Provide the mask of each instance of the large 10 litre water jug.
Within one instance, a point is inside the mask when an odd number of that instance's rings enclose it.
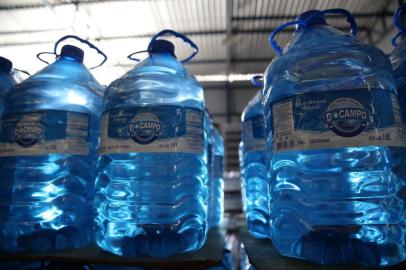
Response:
[[[259,91],[251,100],[245,108],[242,115],[242,132],[241,136],[242,140],[241,151],[244,176],[243,177],[243,185],[245,196],[245,212],[249,233],[255,237],[260,238],[265,238],[269,237],[269,182],[267,177],[266,164],[266,151],[263,113],[261,101],[261,92]]]
[[[4,98],[9,89],[16,83],[12,75],[11,74],[12,66],[12,62],[4,57],[0,57],[0,115],[1,115],[4,109]]]
[[[391,62],[392,62],[394,78],[397,85],[399,104],[406,104],[406,39],[404,38],[406,35],[406,27],[402,24],[401,19],[402,12],[406,9],[406,4],[404,4],[399,7],[395,13],[393,20],[394,20],[394,24],[398,27],[399,31],[392,39],[392,43],[395,48],[390,57]],[[406,110],[404,107],[402,113],[402,120],[406,122]],[[401,39],[399,44],[396,43],[400,37]]]
[[[78,247],[88,244],[92,238],[92,206],[99,135],[103,89],[82,63],[84,55],[82,49],[69,45],[65,45],[56,61],[12,89],[6,97],[6,106],[1,121],[0,146],[0,172],[1,178],[0,201],[0,248],[7,251],[19,251],[23,250],[40,251]],[[55,44],[54,54],[59,43],[73,36],[65,36]],[[93,46],[85,40],[75,37],[81,41]]]
[[[99,164],[95,205],[97,211],[96,226],[96,241],[104,249],[119,255],[130,256],[148,255],[155,256],[169,256],[176,253],[193,251],[201,247],[206,239],[207,229],[207,170],[203,123],[204,113],[204,100],[202,87],[186,70],[175,57],[173,44],[166,40],[156,39],[166,34],[175,35],[191,45],[195,51],[188,60],[197,53],[197,46],[185,36],[170,30],[164,30],[153,37],[148,47],[149,57],[109,86],[105,94],[101,147],[102,155]]]
[[[405,202],[400,191],[405,184],[399,160],[406,149],[404,132],[390,64],[386,56],[378,49],[360,42],[349,35],[345,35],[326,24],[323,14],[332,13],[344,14],[351,25],[353,37],[357,28],[351,14],[341,9],[321,11],[310,11],[301,15],[297,21],[286,24],[276,30],[271,36],[272,45],[281,55],[274,59],[266,71],[264,94],[267,141],[268,150],[273,152],[269,160],[271,178],[271,227],[273,243],[279,252],[283,255],[307,259],[321,263],[340,263],[351,261],[371,266],[381,266],[395,264],[405,259]],[[282,53],[274,40],[275,35],[285,27],[296,23],[297,29],[291,41]]]
[[[224,142],[222,137],[218,129],[214,125],[212,130],[213,134],[212,160],[209,181],[209,203],[208,218],[209,226],[213,227],[221,225],[224,209],[224,182],[223,178],[224,164]]]

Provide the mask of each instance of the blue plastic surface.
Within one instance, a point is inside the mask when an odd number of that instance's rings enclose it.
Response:
[[[4,98],[9,89],[16,83],[12,75],[11,74],[12,65],[11,61],[3,57],[0,57],[0,115],[1,115],[4,109]]]
[[[219,131],[216,127],[213,127],[213,144],[210,174],[209,183],[209,202],[208,221],[210,227],[217,226],[221,224],[223,218],[224,206],[224,181],[223,177],[224,169],[224,141]]]
[[[259,91],[251,100],[244,110],[242,116],[242,131],[240,147],[242,182],[244,197],[243,201],[248,229],[251,235],[257,238],[269,238],[269,181],[267,177],[266,164],[266,152],[264,126],[261,99],[261,91]]]
[[[405,147],[389,145],[396,138],[379,132],[374,136],[365,137],[364,141],[360,140],[359,134],[378,124],[375,119],[391,119],[399,122],[399,110],[396,99],[396,89],[387,57],[378,49],[360,42],[323,23],[302,25],[282,54],[273,60],[267,70],[263,95],[268,154],[268,171],[271,176],[271,227],[273,244],[282,255],[306,259],[325,264],[335,264],[354,262],[368,266],[388,266],[404,261],[406,256],[405,233],[405,168],[403,164]],[[292,108],[295,132],[305,132],[317,126],[318,130],[298,145],[296,140],[278,141],[274,135],[291,129],[289,117],[285,121],[286,127],[275,127],[273,122],[277,121],[289,104]],[[352,121],[346,120],[329,122],[330,117],[336,118],[340,103],[354,104],[360,114]],[[323,143],[314,139],[322,130],[342,141],[341,146],[318,147],[308,145]],[[307,112],[321,107],[335,97],[339,98],[347,97],[329,105],[335,109],[309,118]],[[368,106],[362,106],[364,93],[370,93]],[[371,117],[364,122],[364,113],[368,113]],[[355,144],[356,141],[362,141],[357,147],[345,146]],[[375,94],[383,98],[373,99]],[[294,114],[301,109],[303,114]],[[292,138],[290,133],[285,133],[288,138]],[[342,131],[341,136],[335,128]]]
[[[150,53],[148,58],[138,64],[126,74],[112,83],[107,89],[104,99],[104,115],[105,123],[102,129],[102,155],[99,161],[96,191],[95,209],[97,213],[96,222],[96,242],[102,249],[122,256],[144,256],[165,257],[184,252],[191,252],[200,248],[206,240],[208,227],[207,218],[208,187],[207,178],[207,153],[204,149],[205,142],[203,128],[204,100],[202,86],[186,70],[174,56],[171,50],[166,51],[161,48],[157,53]],[[113,148],[111,144],[126,144],[126,148]],[[193,139],[193,144],[183,144]],[[113,126],[108,119],[114,120]],[[168,105],[172,111],[168,111]]]
[[[96,173],[97,151],[99,136],[103,89],[81,62],[71,57],[60,56],[56,61],[14,87],[6,96],[6,106],[2,117],[0,138],[0,173],[1,177],[0,202],[0,249],[7,251],[30,251],[41,252],[69,248],[79,248],[92,242],[92,229],[93,215],[92,206]]]

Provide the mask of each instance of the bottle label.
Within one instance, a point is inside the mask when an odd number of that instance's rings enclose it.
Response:
[[[39,111],[8,113],[10,114],[3,115],[0,126],[0,156],[44,155],[49,154],[58,154],[89,155],[88,136],[89,124],[90,118],[88,114],[73,112],[54,110],[39,110]]]
[[[242,124],[242,134],[244,145],[246,151],[265,151],[266,149],[265,139],[264,122],[262,114],[257,116],[251,117],[245,120]]]
[[[99,150],[100,154],[115,153],[142,152],[172,152],[195,153],[202,153],[204,149],[203,138],[203,111],[201,110],[171,105],[162,105],[158,106],[144,106],[128,108],[119,108],[106,111],[103,115],[101,137],[101,146]]]
[[[380,89],[359,89],[357,90],[347,90],[324,92],[305,93],[296,95],[271,104],[273,141],[273,152],[292,150],[373,146],[389,146],[406,147],[405,131],[402,122],[401,114],[398,100],[394,93]]]

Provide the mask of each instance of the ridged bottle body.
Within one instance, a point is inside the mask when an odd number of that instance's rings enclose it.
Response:
[[[49,251],[66,248],[75,248],[89,244],[92,239],[92,206],[99,135],[103,89],[81,63],[73,59],[63,57],[13,88],[6,97],[6,107],[1,119],[0,148],[0,173],[2,177],[0,193],[0,227],[1,249],[8,251]]]
[[[243,169],[243,182],[245,197],[245,212],[249,233],[256,238],[269,238],[269,181],[267,177],[266,162],[266,151],[264,125],[260,92],[258,92],[244,110],[242,117],[242,139],[241,150]]]
[[[389,61],[379,49],[361,43],[326,25],[311,25],[296,32],[284,53],[270,64],[266,72],[266,85],[263,92],[268,154],[268,171],[271,176],[271,227],[273,243],[282,255],[307,259],[321,263],[337,263],[354,262],[369,266],[383,266],[397,264],[406,258],[405,225],[405,171],[402,161],[405,151],[404,134],[396,91]]]
[[[224,144],[223,139],[217,128],[213,128],[213,140],[212,161],[210,173],[209,186],[209,210],[208,214],[209,224],[210,227],[218,226],[221,224],[224,210],[224,181],[223,177],[224,165]]]
[[[16,83],[14,79],[10,73],[8,72],[6,72],[0,71],[0,115],[1,115],[4,109],[4,100],[5,96],[10,88]]]
[[[194,78],[188,74],[181,64],[172,55],[165,53],[155,53],[108,87],[105,95],[101,147],[101,157],[99,161],[96,188],[95,208],[97,213],[96,222],[96,241],[101,248],[116,254],[126,256],[149,256],[164,257],[183,252],[189,252],[199,249],[205,241],[207,232],[207,154],[204,148],[204,132],[203,123],[204,101],[202,88]]]

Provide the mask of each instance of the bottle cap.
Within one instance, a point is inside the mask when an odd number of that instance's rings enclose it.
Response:
[[[84,54],[83,50],[75,46],[71,45],[64,45],[61,50],[61,52],[60,56],[64,57],[69,57],[75,59],[80,62],[82,63],[84,58]]]
[[[174,56],[175,56],[174,51],[175,49],[173,43],[169,42],[171,41],[163,40],[156,40],[152,45],[150,51],[150,53],[168,53]]]
[[[12,62],[6,58],[0,56],[0,71],[9,73],[11,71],[12,67]]]

